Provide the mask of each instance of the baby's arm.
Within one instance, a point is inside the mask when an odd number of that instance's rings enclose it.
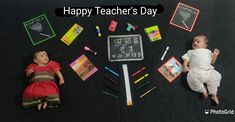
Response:
[[[26,73],[26,76],[28,77],[35,71],[33,69],[29,69]]]
[[[59,69],[58,71],[57,69],[56,73],[60,80],[59,83],[60,85],[64,84],[64,79],[62,74]]]
[[[212,59],[211,64],[214,64],[216,61],[218,54],[219,56],[220,51],[220,49],[219,51],[216,47],[216,50],[215,48],[212,54]]]
[[[183,71],[185,72],[189,71],[189,69],[188,65],[189,61],[185,59],[184,58],[183,67]]]

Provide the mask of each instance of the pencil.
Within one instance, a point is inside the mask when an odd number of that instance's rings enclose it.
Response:
[[[142,80],[149,75],[148,73],[146,74],[134,82],[135,84]]]
[[[145,67],[142,68],[133,74],[132,73],[132,77],[136,76],[138,74],[142,71],[145,70]]]
[[[156,86],[155,86],[140,96],[140,98],[144,97],[146,95],[156,88]]]
[[[101,92],[112,97],[118,99],[118,96],[117,96],[105,91],[103,91]]]
[[[136,88],[136,90],[138,90],[144,86],[145,86],[151,82],[149,81]]]
[[[117,91],[109,86],[104,84],[103,85],[104,87],[116,93],[117,93]]]
[[[111,69],[107,67],[104,67],[106,70],[117,76],[118,76],[120,75]]]
[[[109,77],[110,76],[105,75],[104,76],[110,80],[115,84],[118,85],[118,82]]]

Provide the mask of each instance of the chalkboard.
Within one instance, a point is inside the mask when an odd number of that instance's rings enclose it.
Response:
[[[197,9],[182,3],[178,3],[178,4],[171,19],[170,24],[171,24],[178,27],[188,31],[191,32],[193,29],[194,25],[196,21],[200,11]]]
[[[121,61],[134,61],[143,60],[144,58],[143,50],[142,41],[141,35],[137,34],[133,35],[111,35],[107,37],[108,55],[108,59],[110,62]]]
[[[41,43],[52,38],[53,37],[55,37],[55,34],[45,14],[39,16],[29,20],[23,23],[23,24],[28,35],[33,45],[36,45]]]

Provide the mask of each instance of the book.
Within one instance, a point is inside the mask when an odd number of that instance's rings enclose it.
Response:
[[[183,67],[182,69],[182,64],[174,57],[171,58],[159,68],[158,69],[158,70],[170,83],[175,79],[181,74]]]
[[[84,81],[92,75],[97,71],[98,71],[98,70],[84,54],[82,55],[75,60],[70,64],[70,67],[78,74],[80,78]]]
[[[156,26],[152,26],[144,29],[147,35],[151,42],[158,41],[156,40],[161,40],[162,39],[161,36],[160,31],[158,27],[158,25],[154,25]]]
[[[83,27],[82,27],[79,25],[75,23],[60,40],[66,44],[66,45],[70,45],[76,38],[79,34],[80,35],[83,30],[84,30]]]

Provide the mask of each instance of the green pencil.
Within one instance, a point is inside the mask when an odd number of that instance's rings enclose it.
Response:
[[[107,95],[111,96],[117,99],[118,99],[118,96],[117,96],[105,91],[103,91],[101,92]]]
[[[144,86],[150,83],[150,81],[149,81],[147,82],[146,82],[140,86],[135,89],[138,90]]]

